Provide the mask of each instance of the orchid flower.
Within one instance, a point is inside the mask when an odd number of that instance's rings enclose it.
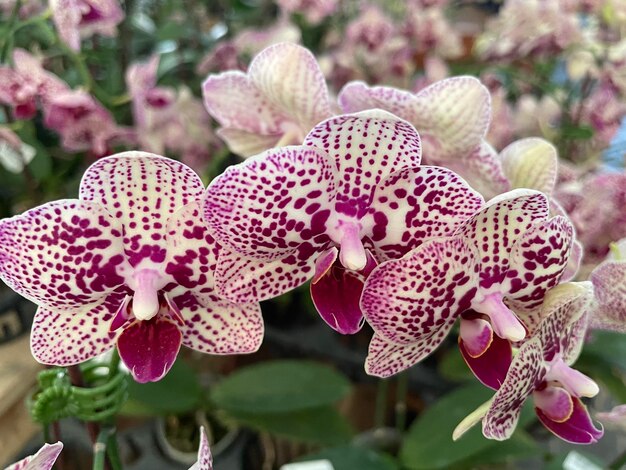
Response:
[[[15,118],[27,120],[35,116],[37,109],[37,100],[45,101],[59,93],[69,89],[67,84],[53,74],[44,70],[39,59],[35,57],[25,50],[17,48],[13,50],[13,67],[0,66],[0,102],[11,107]]]
[[[124,18],[124,12],[117,0],[50,0],[50,7],[52,11],[52,17],[61,39],[74,51],[79,51],[81,47],[81,39],[87,38],[97,34],[112,37],[116,36],[117,32],[116,27]]]
[[[592,271],[590,279],[594,286],[595,306],[591,321],[591,327],[596,328],[626,333],[626,238],[614,245],[614,256],[610,257]]]
[[[624,433],[626,433],[626,404],[622,404],[614,407],[611,411],[607,412],[599,412],[595,415],[598,420],[608,427],[609,427],[621,430]]]
[[[314,25],[318,24],[338,10],[340,3],[338,0],[277,0],[277,3],[282,11],[289,13],[299,13],[303,15],[309,24]]]
[[[8,128],[0,127],[0,164],[8,171],[12,173],[18,174],[23,171],[25,166],[31,162],[35,156],[36,150],[31,146],[23,142],[18,135]]]
[[[219,247],[207,232],[200,216],[200,201],[204,188],[200,178],[185,165],[159,156],[141,152],[127,152],[99,160],[87,170],[81,182],[79,199],[61,200],[42,205],[23,214],[0,222],[0,276],[9,287],[38,305],[31,336],[31,352],[40,363],[61,366],[78,364],[109,350],[116,344],[122,360],[138,382],[158,381],[172,366],[181,345],[210,354],[250,353],[256,350],[262,341],[263,325],[258,304],[236,304],[218,297],[213,288],[213,278]]]
[[[377,267],[370,275],[363,290],[361,305],[365,318],[375,331],[365,368],[369,374],[384,377],[392,375],[417,363],[433,351],[444,339],[457,319],[461,315],[460,347],[464,357],[479,379],[491,387],[505,374],[511,359],[510,341],[520,341],[538,323],[537,312],[546,291],[557,283],[566,265],[570,250],[573,230],[566,218],[559,216],[548,218],[548,200],[542,193],[528,190],[516,190],[493,199],[459,226],[452,237],[435,240],[418,247],[400,259],[388,261]]]
[[[482,206],[482,197],[450,170],[434,167],[419,167],[421,151],[419,135],[409,123],[384,111],[373,110],[362,113],[339,116],[318,124],[305,139],[304,145],[270,150],[243,163],[229,168],[209,185],[204,200],[204,217],[213,236],[224,247],[216,276],[219,292],[235,302],[247,302],[268,299],[287,292],[312,278],[311,295],[322,318],[334,329],[345,334],[358,332],[363,322],[359,301],[364,279],[377,262],[400,256],[426,239],[451,233],[462,222]]]
[[[209,445],[208,439],[205,430],[201,425],[200,430],[201,435],[200,442],[198,453],[198,459],[196,463],[189,468],[189,470],[213,470],[213,460]]]
[[[46,126],[60,134],[62,146],[68,151],[73,152],[88,151],[96,157],[106,156],[110,151],[110,147],[116,143],[132,141],[134,137],[130,130],[118,126],[110,112],[88,93],[81,90],[69,90],[55,94],[49,99],[44,109],[44,122]]]
[[[460,424],[455,433],[456,438],[481,418],[484,437],[499,440],[509,439],[515,429],[524,403],[529,397],[533,397],[536,414],[544,426],[560,438],[571,443],[584,444],[594,443],[603,436],[603,428],[596,428],[580,398],[594,396],[600,391],[596,383],[571,367],[581,352],[587,327],[590,290],[589,283],[569,283],[560,285],[549,292],[543,306],[543,320],[532,336],[521,345],[507,373],[504,381],[486,408],[471,415],[470,419]]]
[[[27,457],[7,467],[5,470],[51,470],[59,455],[63,448],[63,442],[58,442],[54,444],[44,444],[36,454]]]
[[[471,186],[480,192],[492,196],[498,194],[503,190],[493,190],[494,185],[505,190],[506,182],[497,154],[484,140],[491,119],[490,97],[489,92],[477,79],[467,76],[445,79],[435,83],[415,94],[390,87],[369,87],[361,82],[353,82],[346,85],[339,94],[339,102],[343,112],[355,112],[368,109],[379,108],[391,112],[413,124],[420,134],[424,148],[423,154],[425,161],[429,164],[444,166],[451,169],[467,180]]]
[[[204,102],[209,114],[215,118],[222,127],[217,133],[227,144],[232,151],[245,157],[250,156],[275,146],[279,147],[291,144],[301,144],[305,136],[316,124],[332,115],[331,106],[325,81],[314,56],[307,49],[291,43],[280,43],[265,49],[257,55],[251,63],[247,74],[237,71],[230,71],[208,77],[203,85]]]

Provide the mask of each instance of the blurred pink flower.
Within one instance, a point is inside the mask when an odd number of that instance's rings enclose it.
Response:
[[[22,0],[19,7],[18,16],[21,19],[26,19],[40,14],[45,8],[44,1],[42,0]],[[8,17],[13,13],[17,0],[0,0],[0,12],[3,16]]]
[[[0,164],[9,172],[17,174],[22,172],[25,166],[31,162],[36,153],[35,149],[31,146],[24,143],[17,134],[10,129],[5,127],[0,127]]]
[[[17,48],[13,52],[13,67],[5,66],[0,66],[0,103],[10,106],[16,119],[31,119],[37,112],[38,100],[45,102],[58,93],[69,90],[68,85],[56,76],[43,68],[40,60],[25,50]]]
[[[463,54],[463,46],[458,29],[454,27],[446,17],[442,5],[447,2],[438,1],[418,0],[416,1],[408,2],[406,19],[402,28],[404,34],[410,43],[413,50],[417,53],[435,55],[445,58],[456,58]]]
[[[81,46],[81,39],[87,38],[97,34],[112,37],[116,36],[117,32],[116,27],[124,18],[124,13],[117,0],[50,0],[50,6],[54,23],[63,42],[75,51],[79,51]]]
[[[318,24],[326,18],[336,12],[339,6],[339,0],[277,0],[277,3],[282,10],[287,13],[299,13],[303,15],[309,24],[315,25]]]
[[[109,111],[87,92],[80,90],[68,90],[56,94],[50,98],[44,108],[44,122],[45,126],[59,133],[61,137],[61,144],[65,150],[72,152],[89,151],[94,157],[100,157],[106,155],[110,152],[110,145],[134,140],[130,129],[118,127]]]

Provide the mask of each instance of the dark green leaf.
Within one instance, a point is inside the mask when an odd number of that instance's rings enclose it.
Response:
[[[453,347],[448,350],[443,357],[438,366],[439,372],[442,377],[451,381],[461,382],[473,379],[473,374],[463,359],[457,347]]]
[[[458,467],[465,469],[476,468],[481,465],[505,463],[521,459],[531,458],[538,455],[538,445],[526,431],[518,430],[511,439],[500,442],[495,442],[484,450],[470,457],[462,462]]]
[[[228,413],[229,417],[233,419],[240,424],[256,430],[265,432],[291,440],[326,445],[339,445],[348,443],[353,435],[353,431],[346,419],[334,408],[329,406],[282,413],[261,413],[257,414],[238,412]]]
[[[336,448],[326,449],[317,453],[303,457],[299,461],[328,460],[333,464],[334,470],[397,470],[398,467],[392,458],[386,455],[380,454],[369,449],[351,446],[345,446]]]
[[[332,404],[344,397],[350,390],[349,382],[340,374],[327,366],[309,361],[296,361],[286,360],[257,364],[238,371],[227,377],[214,387],[211,392],[211,399],[218,407],[230,412],[255,413],[267,413],[286,412],[318,407]]]
[[[130,380],[129,387],[129,398],[135,403],[130,411],[134,411],[138,414],[146,414],[148,410],[152,410],[153,414],[184,413],[192,410],[198,407],[202,398],[202,390],[195,373],[182,359],[178,359],[165,377],[158,382],[142,384]]]

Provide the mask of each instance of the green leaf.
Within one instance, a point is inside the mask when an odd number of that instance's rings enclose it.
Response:
[[[400,462],[411,470],[449,468],[455,466],[496,446],[497,442],[486,439],[482,434],[480,425],[475,426],[456,442],[452,441],[452,433],[461,420],[494,395],[493,391],[479,384],[473,384],[458,389],[445,396],[420,415],[411,427],[400,451]],[[524,428],[534,417],[529,399],[527,405],[528,409],[523,410],[518,428]]]
[[[326,449],[317,453],[303,457],[298,461],[328,460],[332,463],[334,470],[397,470],[398,466],[391,457],[373,451],[365,448],[350,446],[343,446],[334,448]]]
[[[133,401],[129,407],[130,414],[147,414],[149,409],[154,414],[179,414],[194,410],[199,407],[202,397],[202,390],[194,370],[181,359],[178,359],[165,377],[157,382],[142,384],[129,380],[129,399]]]
[[[587,140],[591,139],[594,135],[594,131],[592,127],[583,125],[577,126],[569,124],[565,124],[561,129],[562,136],[568,139],[577,140]]]
[[[348,443],[354,433],[349,423],[336,409],[330,406],[324,406],[310,409],[281,413],[262,413],[256,414],[240,412],[227,413],[230,417],[240,424],[259,431],[265,432],[291,440],[324,445],[339,445]]]
[[[603,359],[608,363],[626,372],[626,343],[623,334],[606,331],[594,331],[591,340],[585,344],[584,353],[592,353]]]
[[[212,390],[211,399],[218,407],[230,412],[252,413],[256,414],[284,412],[313,408],[333,404],[345,396],[350,391],[350,385],[347,379],[332,369],[324,365],[309,361],[300,361],[287,360],[261,363],[239,370],[218,383]]]
[[[486,465],[503,463],[525,458],[530,456],[537,455],[539,446],[532,438],[529,434],[519,429],[511,439],[499,442],[495,442],[484,450],[463,461],[459,466],[461,468],[475,468]]]
[[[474,377],[471,371],[463,359],[457,347],[453,347],[448,350],[438,364],[438,370],[441,376],[448,380],[456,382],[462,382],[470,380]]]

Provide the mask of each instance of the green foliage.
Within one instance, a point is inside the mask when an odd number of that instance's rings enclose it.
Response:
[[[194,410],[201,405],[203,393],[196,374],[192,368],[179,358],[165,377],[158,382],[141,384],[131,380],[129,387],[129,399],[122,410],[122,414],[135,415],[180,414]]]
[[[329,460],[332,464],[335,470],[396,470],[399,468],[392,458],[365,448],[352,446],[344,446],[328,449],[303,457],[300,461]]]
[[[452,442],[452,433],[461,420],[493,396],[493,391],[479,384],[473,384],[458,389],[445,396],[421,414],[411,427],[403,443],[400,453],[400,460],[403,465],[412,470],[462,468],[473,468],[479,464],[500,462],[525,456],[534,451],[536,446],[530,437],[519,429],[510,441],[498,442],[483,438],[479,424],[470,430],[456,442]],[[522,428],[532,420],[534,413],[530,410],[524,410],[518,427]]]

